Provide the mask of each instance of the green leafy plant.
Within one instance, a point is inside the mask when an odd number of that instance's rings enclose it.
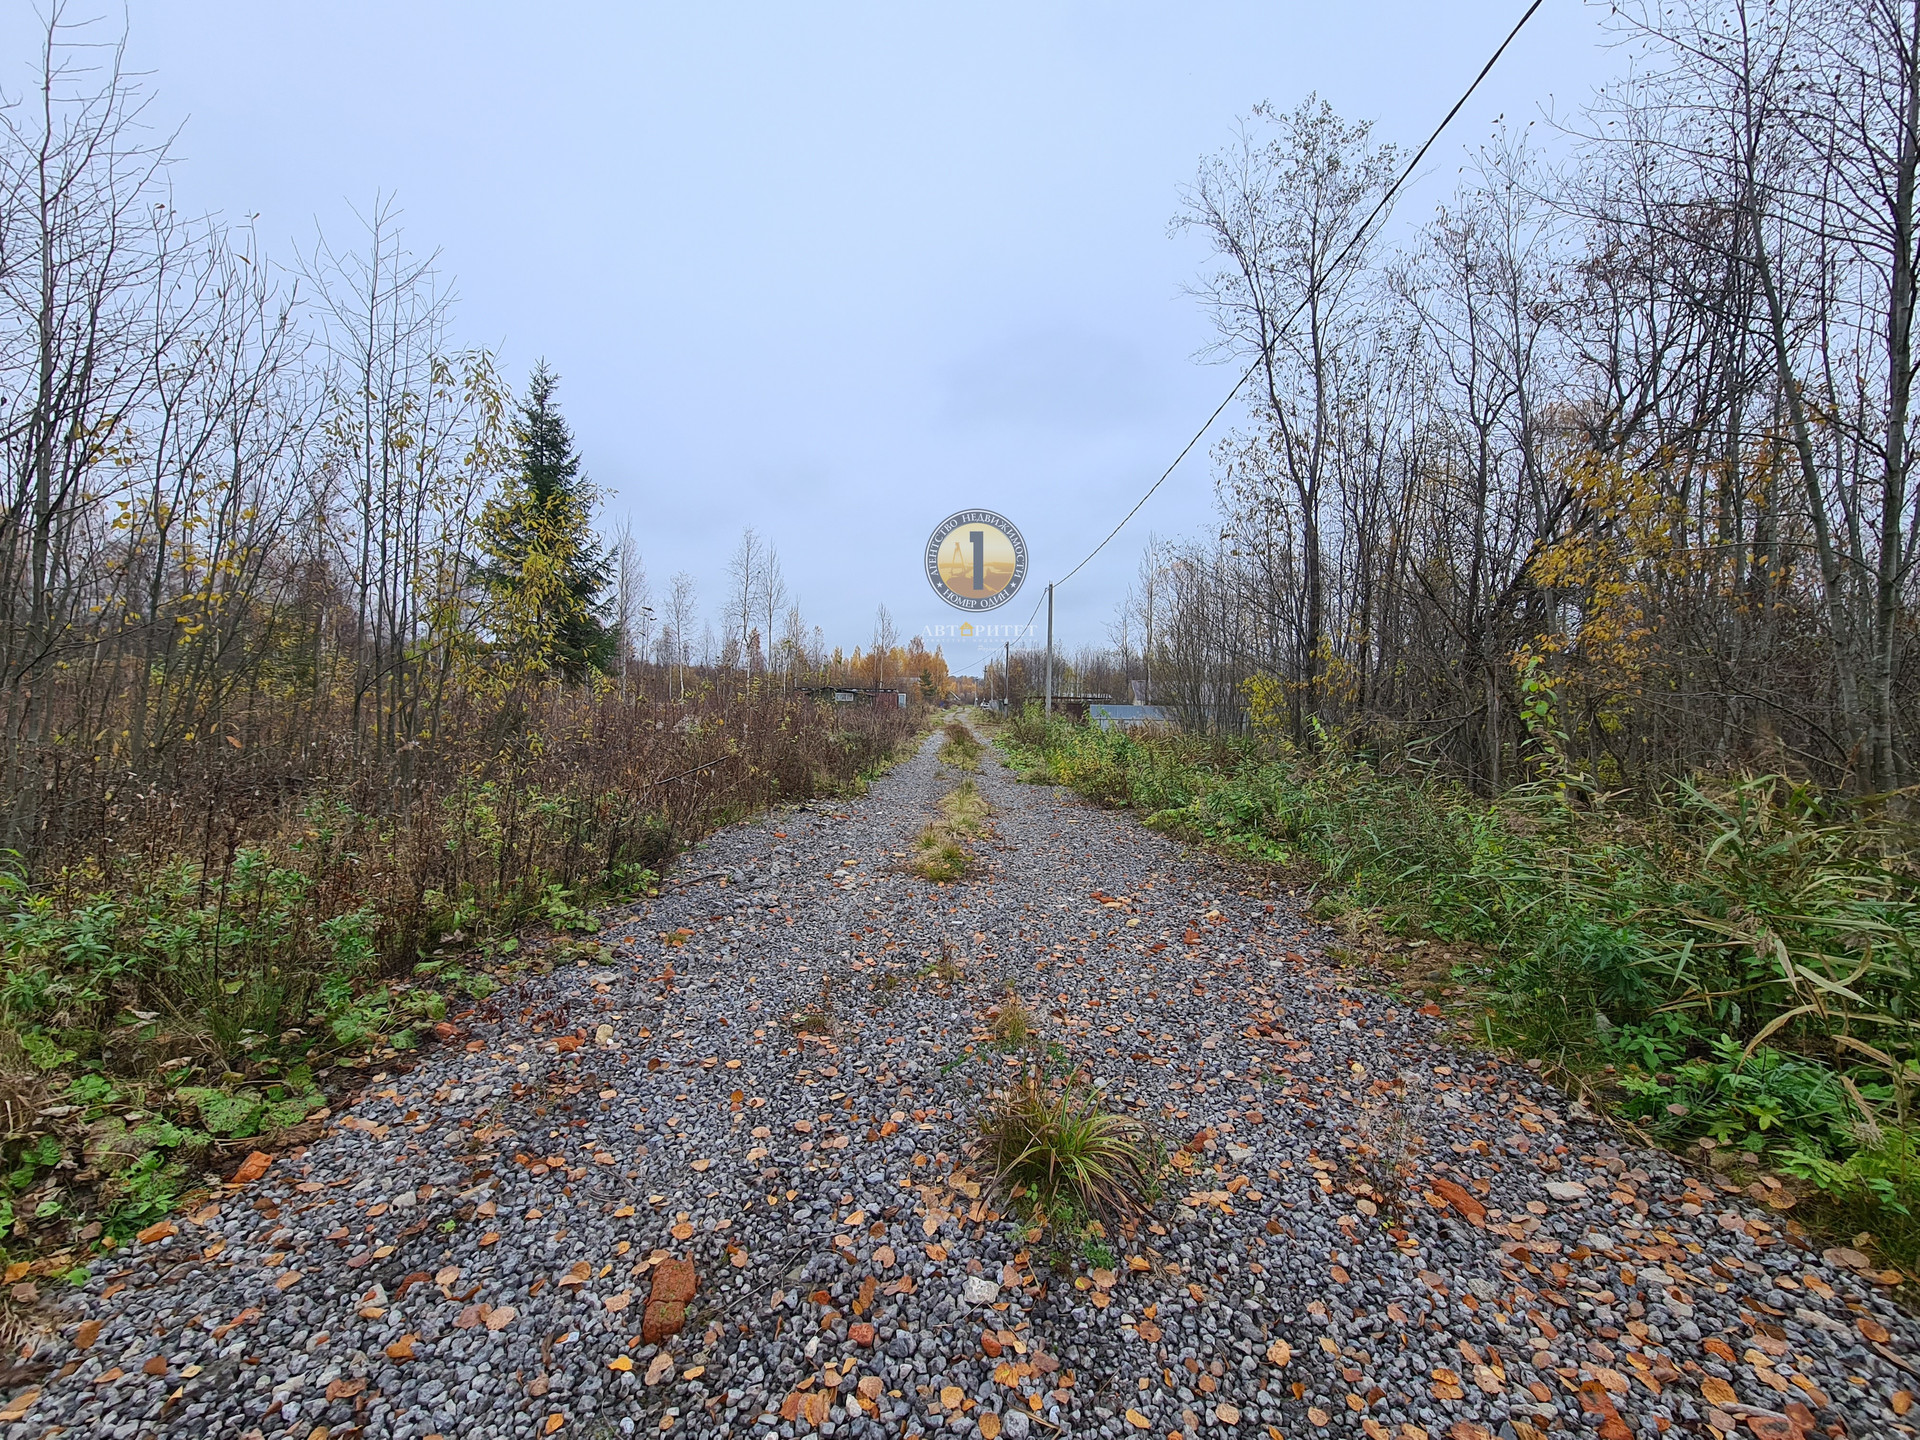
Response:
[[[596,932],[599,927],[591,912],[573,902],[573,892],[558,883],[547,885],[542,906],[542,916],[556,931],[590,933]]]
[[[197,1113],[202,1128],[216,1136],[238,1138],[257,1134],[268,1105],[260,1095],[248,1090],[232,1092],[206,1087],[184,1087],[176,1092],[177,1099]]]
[[[43,1032],[29,1031],[18,1036],[21,1048],[32,1063],[41,1070],[56,1070],[74,1060],[77,1054],[75,1050],[62,1048]]]

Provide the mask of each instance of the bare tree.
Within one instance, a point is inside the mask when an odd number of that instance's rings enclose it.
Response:
[[[872,639],[872,662],[874,669],[874,686],[884,689],[891,653],[898,643],[897,633],[891,615],[883,603],[877,608]]]
[[[148,138],[141,125],[142,95],[125,71],[122,43],[97,44],[58,2],[42,22],[34,90],[0,103],[0,387],[6,402],[0,421],[5,490],[1,517],[0,662],[10,757],[8,838],[18,841],[30,830],[45,783],[36,767],[57,721],[47,675],[84,644],[90,582],[97,576],[103,503],[88,488],[101,474],[101,449],[125,426],[154,379],[154,361],[190,323],[176,295],[153,304],[181,235],[164,183],[169,143]]]
[[[631,669],[649,654],[655,618],[646,569],[633,534],[630,520],[623,519],[615,531],[612,549],[615,568],[614,607],[619,639],[620,672],[622,693],[626,693]]]
[[[665,622],[662,632],[663,662],[674,667],[678,679],[680,699],[685,699],[685,668],[693,661],[693,628],[698,618],[697,587],[692,576],[685,571],[675,572],[669,583]]]
[[[729,664],[736,665],[748,659],[751,636],[761,609],[761,600],[765,589],[768,548],[750,524],[745,529],[729,563],[729,582],[726,607],[727,647],[736,658]]]
[[[766,648],[767,667],[770,673],[776,672],[779,665],[776,643],[776,624],[778,616],[789,599],[777,551],[769,542],[766,547],[759,585],[760,612],[765,618],[764,632]]]
[[[1229,472],[1235,518],[1268,534],[1297,530],[1301,584],[1293,666],[1307,712],[1316,707],[1326,625],[1322,510],[1330,443],[1358,283],[1364,279],[1368,248],[1353,242],[1361,220],[1384,194],[1395,167],[1395,151],[1372,145],[1368,125],[1342,122],[1327,104],[1311,96],[1290,115],[1260,105],[1236,146],[1204,163],[1175,226],[1203,231],[1220,260],[1195,290],[1219,330],[1216,351],[1237,364],[1252,364],[1256,378],[1260,421],[1270,432],[1259,463]]]

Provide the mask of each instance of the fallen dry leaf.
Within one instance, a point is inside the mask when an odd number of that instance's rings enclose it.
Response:
[[[649,1386],[655,1386],[671,1376],[674,1370],[675,1363],[673,1355],[663,1350],[656,1354],[645,1373],[645,1383]]]
[[[1723,1407],[1737,1403],[1737,1395],[1732,1386],[1726,1381],[1714,1376],[1705,1376],[1700,1382],[1700,1389],[1702,1396],[1715,1406]]]
[[[41,1392],[37,1387],[20,1394],[7,1403],[4,1409],[0,1409],[0,1422],[13,1423],[23,1419],[37,1401]]]
[[[483,1318],[487,1330],[495,1332],[502,1330],[516,1318],[517,1312],[512,1305],[489,1308]]]
[[[1430,1179],[1431,1189],[1442,1196],[1454,1210],[1471,1223],[1484,1222],[1486,1212],[1484,1205],[1461,1185],[1444,1177]]]
[[[385,1353],[390,1360],[405,1361],[414,1358],[413,1344],[420,1338],[417,1333],[409,1333],[385,1347]]]

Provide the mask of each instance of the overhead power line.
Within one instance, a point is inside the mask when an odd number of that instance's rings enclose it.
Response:
[[[1544,0],[1534,0],[1481,68],[1474,79],[1420,147],[1337,256],[1328,270],[1337,270],[1359,244],[1450,123],[1455,118],[1517,36],[1541,6]],[[1172,474],[1238,394],[1260,364],[1259,356],[1245,369],[1221,401],[1144,494],[1086,556],[1051,586],[1063,585],[1097,556],[1122,530]],[[1314,298],[1311,288],[1278,329],[1284,332]],[[1044,598],[1044,592],[1026,624],[1030,628]]]

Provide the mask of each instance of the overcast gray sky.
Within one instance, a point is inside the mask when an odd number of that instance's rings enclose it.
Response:
[[[1175,454],[1232,379],[1196,357],[1208,327],[1182,288],[1199,266],[1196,240],[1167,235],[1181,185],[1262,98],[1290,108],[1312,89],[1393,141],[1421,140],[1518,17],[1522,0],[1132,4],[556,4],[342,0],[298,5],[220,0],[127,0],[132,64],[150,73],[159,117],[185,121],[175,185],[183,205],[251,216],[282,259],[318,225],[342,243],[377,190],[397,193],[413,248],[438,249],[460,297],[455,330],[463,342],[496,346],[516,379],[545,355],[593,477],[612,492],[605,522],[630,515],[656,588],[685,568],[714,601],[743,523],[772,538],[808,617],[845,645],[866,642],[883,601],[904,633],[963,618],[935,600],[918,568],[926,532],[956,508],[995,507],[1024,529],[1033,560],[1026,591],[994,619],[1024,619],[1044,580],[1071,567]],[[1430,215],[1463,157],[1501,115],[1524,123],[1547,105],[1577,105],[1617,66],[1591,6],[1550,0],[1434,153],[1395,219],[1398,232]],[[1113,546],[1058,596],[1063,644],[1099,643],[1148,533],[1193,534],[1209,523],[1212,468],[1198,451]],[[0,26],[14,91],[24,75],[31,17],[17,0]],[[978,653],[948,649],[957,669],[978,668]]]

